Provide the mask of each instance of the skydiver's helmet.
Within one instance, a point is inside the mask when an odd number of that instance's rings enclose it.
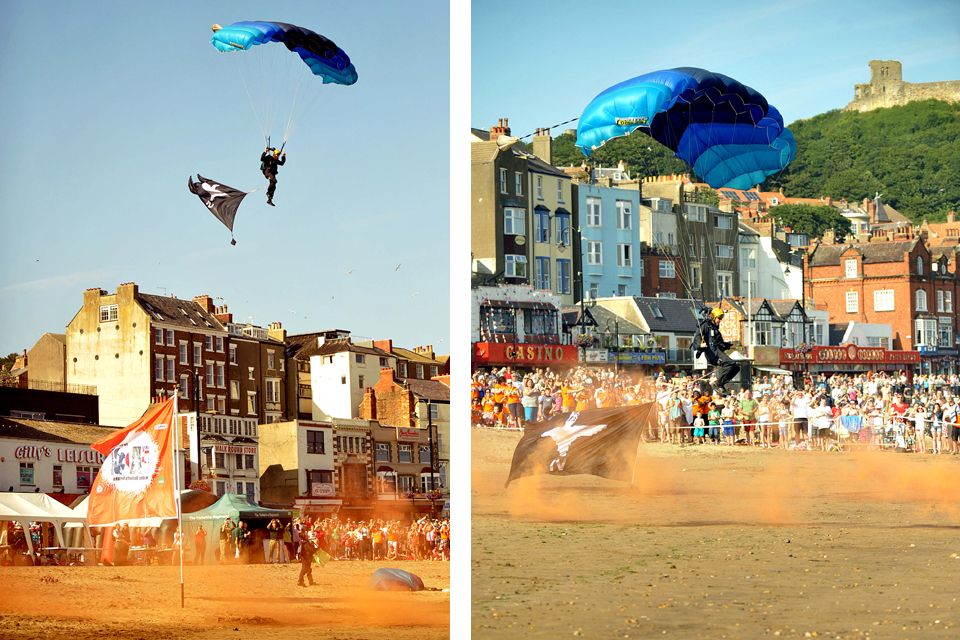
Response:
[[[724,311],[719,308],[715,308],[710,311],[709,316],[711,320],[718,319],[716,320],[723,319],[724,315]]]
[[[279,149],[273,149],[272,152],[273,157],[275,158],[279,158],[280,154],[281,153]]]

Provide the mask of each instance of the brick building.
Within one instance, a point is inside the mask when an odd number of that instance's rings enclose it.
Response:
[[[640,271],[643,281],[643,292],[646,297],[675,298],[690,298],[691,294],[685,289],[683,276],[685,267],[682,258],[678,255],[672,255],[656,248],[643,246],[641,250],[640,261],[642,265]]]
[[[816,245],[804,259],[805,295],[818,306],[825,305],[830,311],[830,322],[837,323],[852,321],[891,325],[893,332],[892,350],[929,350],[948,349],[947,353],[955,354],[957,330],[957,264],[955,252],[939,249],[932,251],[912,230],[901,234],[874,238],[866,243]]]

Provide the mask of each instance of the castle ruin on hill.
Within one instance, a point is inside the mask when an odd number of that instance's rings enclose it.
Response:
[[[879,108],[903,105],[911,101],[935,99],[951,102],[960,102],[960,81],[933,82],[927,83],[910,83],[902,81],[902,70],[900,61],[884,61],[874,60],[869,62],[871,77],[869,83],[855,85],[855,98],[843,109],[863,112]]]

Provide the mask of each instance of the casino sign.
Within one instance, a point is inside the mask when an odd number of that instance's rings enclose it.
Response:
[[[564,364],[576,364],[578,360],[578,347],[571,345],[547,344],[501,343],[478,342],[473,345],[474,364],[478,366],[495,365],[514,365],[518,366]]]

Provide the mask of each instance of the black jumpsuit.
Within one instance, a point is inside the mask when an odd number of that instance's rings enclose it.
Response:
[[[276,188],[278,167],[285,163],[285,155],[279,159],[275,158],[272,153],[264,152],[261,157],[262,174],[269,180],[269,186],[266,193],[268,200],[272,200]]]
[[[730,348],[730,344],[724,340],[718,327],[713,324],[712,319],[708,317],[700,321],[698,328],[697,343],[697,356],[703,354],[709,363],[717,368],[717,386],[724,387],[740,370],[740,365],[725,353],[725,349]]]

